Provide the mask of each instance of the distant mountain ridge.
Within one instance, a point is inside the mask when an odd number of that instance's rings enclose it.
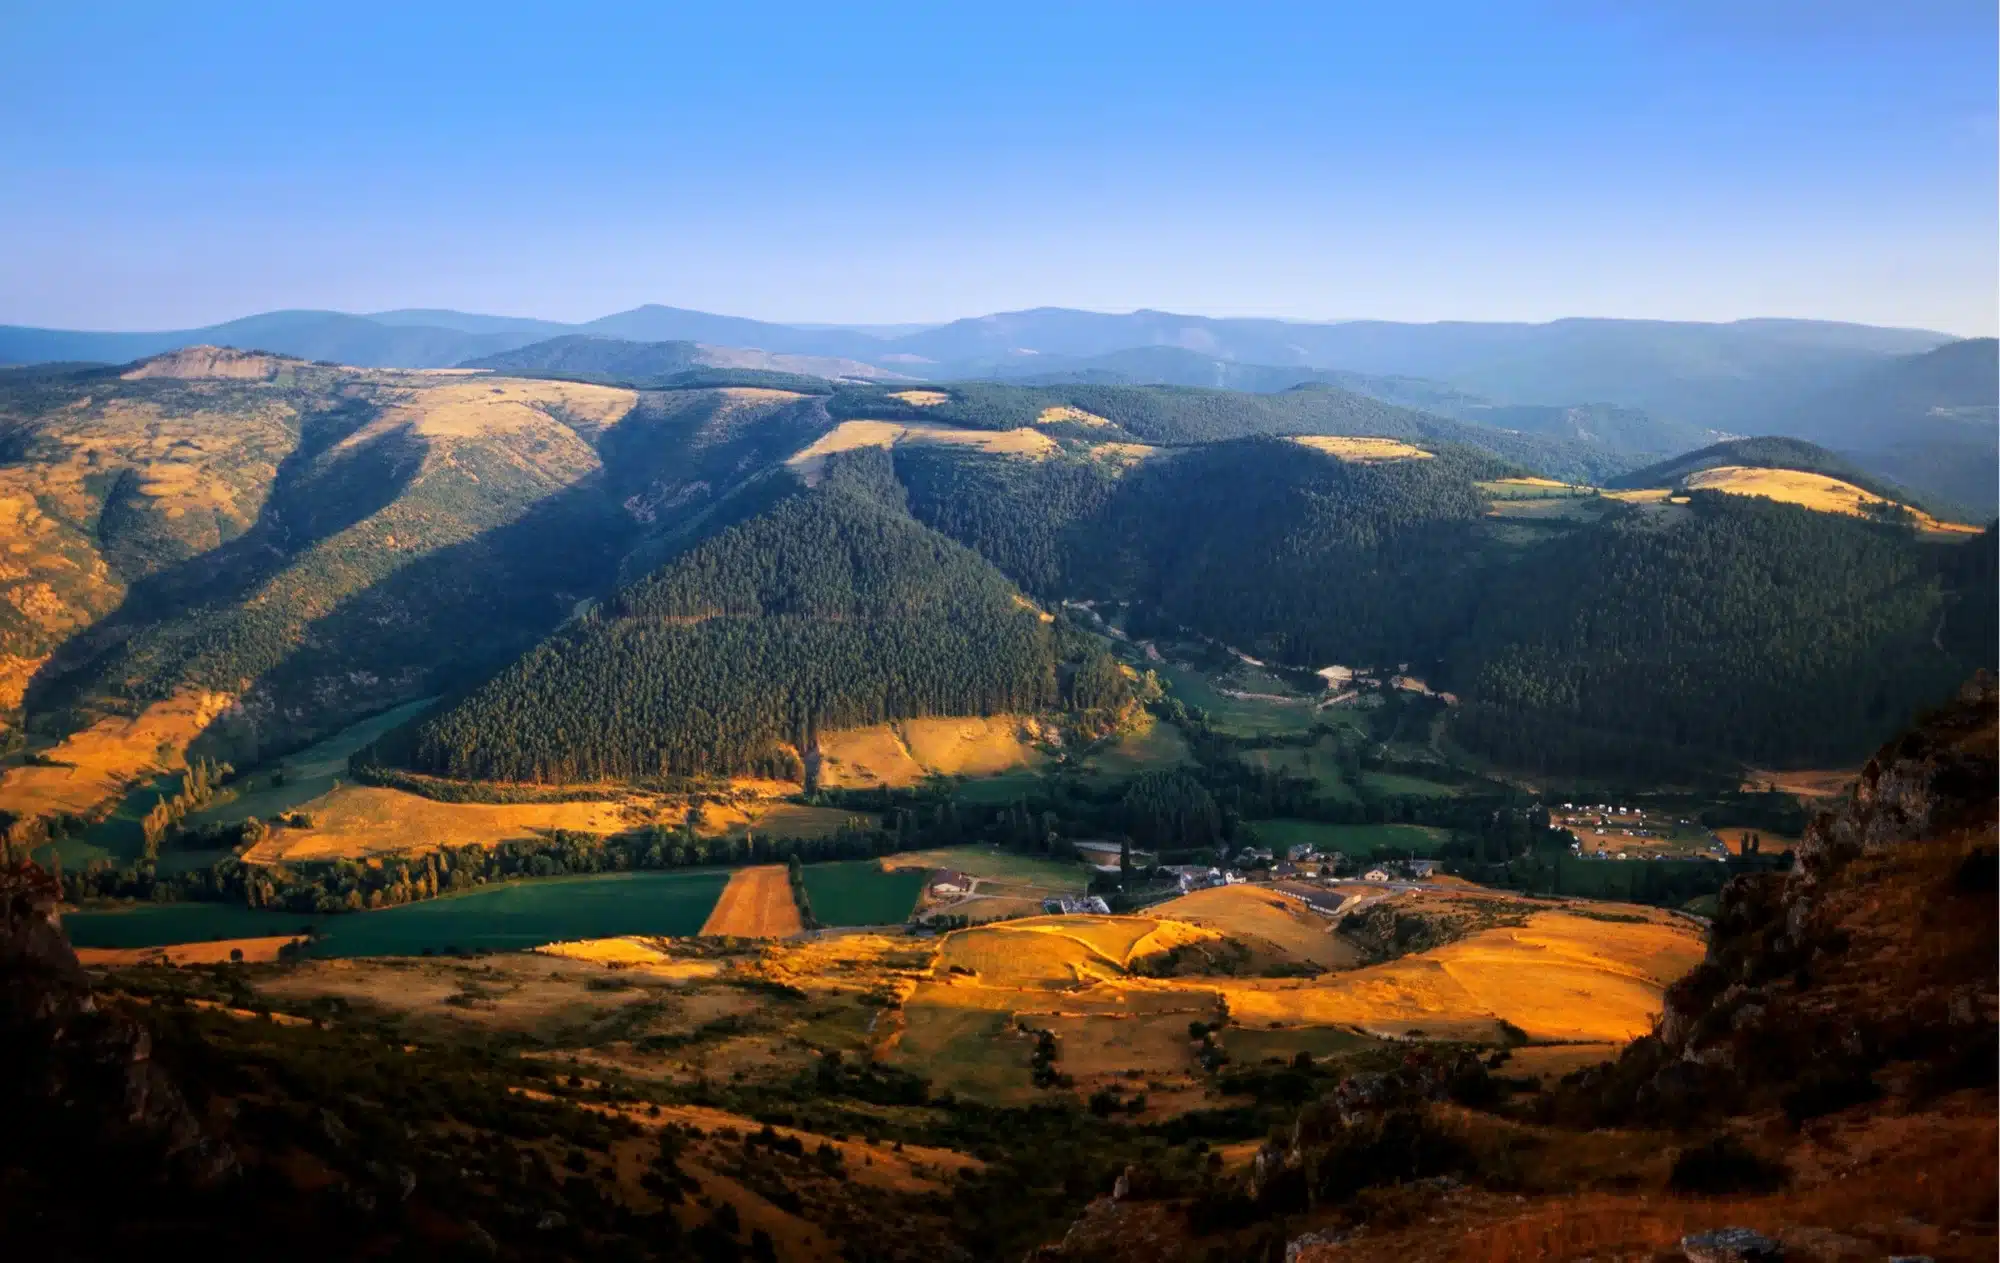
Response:
[[[1737,434],[1791,434],[1847,452],[1862,466],[1931,494],[1990,513],[2000,502],[1991,474],[1996,454],[1992,339],[1962,340],[1937,332],[1780,318],[1717,323],[1575,318],[1542,323],[1349,321],[1320,323],[1186,315],[1152,310],[1107,314],[1050,307],[998,313],[909,330],[791,325],[650,304],[578,324],[432,309],[402,309],[365,316],[319,311],[275,311],[190,331],[101,333],[0,326],[0,364],[64,361],[125,362],[190,344],[225,345],[366,367],[447,367],[497,356],[555,338],[580,337],[738,349],[726,366],[853,377],[870,374],[845,365],[783,369],[756,356],[816,356],[924,380],[1020,379],[1049,384],[1163,384],[1272,392],[1321,381],[1475,425],[1594,444],[1628,459],[1669,455]]]
[[[830,379],[911,380],[860,361],[828,356],[794,355],[747,348],[718,346],[690,341],[636,341],[586,334],[568,334],[466,361],[458,366],[514,373],[563,373],[613,378],[652,379],[704,367],[798,374]]]

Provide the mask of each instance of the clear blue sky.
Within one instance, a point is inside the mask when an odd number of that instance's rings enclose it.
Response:
[[[92,328],[179,328],[277,307],[437,306],[578,320],[649,301],[787,321],[914,322],[1038,305],[1320,318],[1531,319],[1595,315],[1704,319],[1803,315],[1991,334],[1996,325],[1995,15],[1991,0],[1551,0],[1547,3],[1077,4],[421,4],[0,4],[0,322]]]

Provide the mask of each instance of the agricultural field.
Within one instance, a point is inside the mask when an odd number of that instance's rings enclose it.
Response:
[[[806,865],[803,870],[805,887],[816,919],[825,926],[901,925],[909,918],[928,879],[928,871],[908,868],[890,869],[878,860],[857,860]]]
[[[1179,728],[1143,712],[1139,725],[1130,731],[1120,733],[1105,747],[1090,754],[1082,762],[1084,773],[1093,779],[1107,781],[1127,779],[1145,772],[1187,766],[1193,763],[1193,757]]]
[[[509,951],[560,941],[626,935],[690,936],[699,932],[731,874],[721,870],[684,870],[668,872],[620,873],[524,880],[381,910],[320,917],[245,909],[229,903],[145,904],[128,909],[69,913],[63,919],[78,947],[142,947],[216,939],[263,938],[315,927],[312,955],[342,957],[416,955],[448,949]]]
[[[1359,801],[1354,789],[1343,776],[1339,757],[1341,744],[1333,737],[1322,737],[1310,747],[1274,747],[1241,751],[1238,756],[1241,761],[1260,770],[1315,782],[1320,798],[1332,801]]]
[[[1390,796],[1452,797],[1461,792],[1457,786],[1410,775],[1380,771],[1364,770],[1360,775],[1361,784],[1379,795]]]
[[[1281,818],[1251,822],[1261,844],[1281,853],[1286,848],[1302,844],[1311,845],[1323,852],[1339,852],[1352,858],[1381,854],[1393,856],[1414,855],[1420,857],[1434,855],[1437,845],[1449,839],[1446,831],[1427,826],[1405,824],[1343,825],[1296,819]]]
[[[701,935],[761,938],[778,938],[800,933],[803,928],[792,893],[787,870],[784,865],[758,865],[735,870],[700,929]]]
[[[1023,855],[988,846],[969,845],[904,852],[887,857],[880,862],[887,868],[921,870],[948,869],[976,878],[1007,886],[1029,887],[1050,892],[1073,892],[1082,890],[1087,884],[1088,875],[1075,863]]]
[[[1320,720],[1335,718],[1334,710],[1318,711],[1310,700],[1291,691],[1246,689],[1229,682],[1220,682],[1191,667],[1165,662],[1154,667],[1171,693],[1189,707],[1204,710],[1217,730],[1231,736],[1303,733]]]

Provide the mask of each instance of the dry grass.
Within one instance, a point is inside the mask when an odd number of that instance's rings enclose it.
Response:
[[[1521,926],[1489,929],[1436,949],[1310,984],[1217,982],[1238,1021],[1255,1025],[1348,1025],[1382,1035],[1490,1039],[1503,1019],[1541,1041],[1623,1042],[1649,1031],[1665,988],[1699,962],[1705,946],[1695,927],[1667,917],[1636,922],[1610,922],[1563,913],[1540,913]]]
[[[950,402],[949,394],[941,391],[913,389],[889,393],[888,397],[911,406],[920,407],[939,406]]]
[[[1046,425],[1065,422],[1094,426],[1109,426],[1113,424],[1109,419],[1073,406],[1060,405],[1044,408],[1037,418],[1036,424]]]
[[[1038,722],[1029,717],[1001,716],[915,719],[820,734],[821,784],[830,788],[914,785],[930,775],[981,777],[1039,765],[1046,759],[1032,744],[1039,732]]]
[[[225,694],[193,690],[147,707],[135,718],[107,717],[68,737],[45,754],[65,766],[20,766],[0,774],[0,809],[31,817],[61,812],[83,814],[124,795],[130,783],[148,775],[184,768],[184,749],[234,700]]]
[[[1135,960],[1180,946],[1219,939],[1217,932],[1186,922],[1152,917],[1076,915],[1033,918],[955,932],[947,937],[939,958],[942,965],[970,971],[985,986],[1023,989],[1061,987],[1123,979]]]
[[[783,865],[761,865],[740,869],[733,873],[701,929],[700,934],[764,938],[788,937],[802,932],[803,928],[791,890],[787,870]]]
[[[558,411],[601,426],[614,424],[629,414],[637,402],[637,393],[626,389],[567,382],[482,377],[470,379],[452,379],[394,393],[380,415],[341,444],[342,448],[362,444],[385,432],[407,428],[411,433],[428,438],[466,438],[553,426],[551,412]]]
[[[618,832],[635,824],[629,804],[610,800],[530,804],[446,803],[397,790],[370,786],[341,786],[297,808],[315,822],[311,829],[275,828],[245,856],[256,863],[363,858],[391,854],[420,853],[440,845],[491,844],[533,836],[537,830],[557,828],[602,834]],[[708,827],[719,831],[721,810],[711,806],[706,813]]]
[[[985,776],[1039,764],[1043,758],[1031,743],[1030,721],[1012,715],[989,717],[913,719],[899,724],[911,755],[925,768],[944,775]]]
[[[1606,490],[1601,493],[1604,498],[1628,503],[1643,504],[1658,504],[1667,502],[1676,494],[1672,488],[1648,488],[1629,490]]]
[[[870,420],[852,420],[843,423],[788,459],[787,464],[809,484],[816,484],[827,457],[833,453],[869,447],[891,447],[903,443],[938,443],[972,447],[985,452],[1042,459],[1058,449],[1050,437],[1028,427],[1002,431],[967,429],[947,426]]]
[[[1292,441],[1333,456],[1345,462],[1368,464],[1408,459],[1432,459],[1434,453],[1397,440],[1373,437],[1348,436],[1300,435],[1292,437]]]
[[[1687,490],[1706,490],[1766,498],[1802,506],[1817,511],[1860,517],[1872,517],[1875,511],[1894,502],[1872,494],[1846,481],[1800,470],[1723,466],[1698,471],[1683,482]],[[1913,515],[1921,529],[1937,533],[1976,534],[1980,528],[1970,525],[1942,522],[1910,506],[1901,506]]]
[[[828,788],[905,787],[918,784],[928,772],[915,758],[894,724],[879,724],[862,728],[823,732],[818,736],[821,759],[819,783]]]
[[[1331,932],[1331,921],[1295,901],[1254,885],[1235,885],[1202,890],[1155,906],[1151,911],[1160,916],[1193,923],[1241,940],[1252,940],[1270,944],[1281,954],[1330,969],[1350,969],[1361,962],[1359,950]]]
[[[278,960],[280,949],[299,940],[295,934],[176,944],[171,946],[123,949],[115,948],[77,948],[76,953],[80,962],[87,967],[124,967],[150,964],[201,965],[223,964],[236,960],[246,963],[268,963]],[[231,952],[241,952],[240,957],[233,957]]]
[[[1786,771],[1754,770],[1748,771],[1742,789],[1752,792],[1776,790],[1808,798],[1830,798],[1844,796],[1858,779],[1861,768],[1850,768]]]

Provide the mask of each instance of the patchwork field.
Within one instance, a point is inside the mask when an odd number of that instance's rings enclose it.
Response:
[[[1376,463],[1408,459],[1433,459],[1434,453],[1397,440],[1373,437],[1306,435],[1291,436],[1294,442],[1321,451],[1350,463]]]
[[[1687,490],[1707,490],[1772,499],[1820,511],[1858,517],[1873,517],[1894,503],[1845,481],[1806,471],[1735,466],[1722,466],[1698,471],[1683,481]],[[1976,534],[1980,527],[1943,522],[1909,506],[1895,506],[1910,514],[1920,528],[1931,533]]]
[[[700,930],[701,935],[764,938],[788,937],[803,931],[785,865],[759,865],[737,870],[732,874]]]

